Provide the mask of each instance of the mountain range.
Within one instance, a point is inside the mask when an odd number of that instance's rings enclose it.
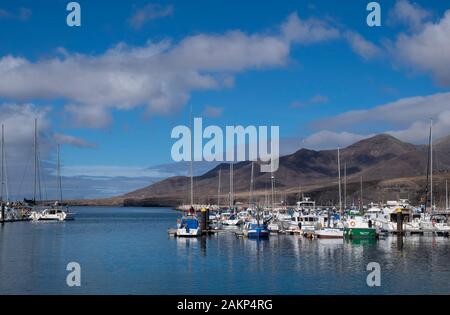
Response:
[[[381,134],[357,142],[340,150],[341,172],[343,195],[347,204],[358,203],[362,196],[363,202],[373,201],[377,203],[387,199],[406,198],[419,204],[425,193],[429,154],[429,146],[407,143],[387,134]],[[312,196],[319,204],[337,204],[338,196],[338,172],[337,149],[316,151],[307,149],[301,149],[292,154],[280,157],[279,169],[274,173],[276,201],[285,200],[289,203],[293,203],[302,195]],[[108,204],[119,204],[127,206],[174,206],[189,202],[190,177],[177,176],[168,178],[148,186],[115,198],[103,201]],[[218,197],[219,173],[221,190],[220,201],[224,206],[228,201],[230,184],[229,177],[229,163],[222,163],[202,175],[194,177],[194,203],[217,203]],[[446,178],[450,176],[450,135],[436,141],[433,146],[433,156],[435,192],[442,198]],[[234,182],[235,201],[245,203],[249,200],[251,169],[251,162],[246,161],[234,164]],[[266,200],[271,188],[271,173],[261,173],[259,161],[254,163],[254,197],[259,202]]]

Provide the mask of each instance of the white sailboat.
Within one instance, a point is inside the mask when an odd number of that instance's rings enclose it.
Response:
[[[327,227],[322,227],[319,229],[315,231],[315,235],[319,238],[343,238],[344,236],[344,232],[343,228],[333,227],[330,226],[330,214],[328,209],[328,212]],[[338,181],[339,189],[338,187],[339,195],[339,212],[342,217],[343,213],[342,202],[341,178],[340,155],[340,151],[339,146],[337,150],[338,160],[337,158],[338,164]]]
[[[190,203],[191,205],[189,209],[182,217],[182,218],[177,220],[177,226],[176,235],[179,237],[198,237],[202,235],[202,230],[200,225],[199,220],[195,212],[194,206],[193,193],[193,167],[192,144],[192,132],[191,133],[191,144],[190,142],[191,147],[190,166]],[[192,109],[191,110],[189,119],[190,121],[190,130],[192,131]]]
[[[57,181],[58,187],[57,191],[58,197],[56,202],[52,207],[41,210],[33,210],[30,214],[30,218],[34,221],[62,221],[71,220],[74,218],[74,214],[69,212],[68,209],[64,209],[61,204],[62,204],[62,188],[61,184],[60,163],[60,148],[58,144],[57,155]],[[34,183],[34,202],[36,205],[36,188],[38,180],[37,176],[39,164],[38,153],[37,128],[37,119],[35,119],[35,134],[34,138],[35,164],[34,162],[35,167],[34,176],[35,176]]]

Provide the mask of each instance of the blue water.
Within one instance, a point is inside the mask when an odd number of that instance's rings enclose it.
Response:
[[[353,243],[340,240],[311,240],[296,236],[281,235],[260,241],[237,238],[232,232],[196,239],[180,239],[168,237],[167,229],[175,225],[178,213],[166,208],[124,208],[80,207],[72,210],[77,213],[75,221],[62,223],[38,222],[7,223],[0,227],[0,294],[232,294],[400,294],[450,293],[450,239],[441,237],[407,237],[401,245],[395,237],[377,241]],[[81,265],[81,287],[70,287],[66,286],[67,264],[74,261]],[[381,267],[381,287],[368,287],[366,282],[368,262],[378,262]]]

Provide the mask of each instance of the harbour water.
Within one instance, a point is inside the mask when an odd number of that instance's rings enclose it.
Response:
[[[73,209],[77,220],[65,222],[25,222],[7,223],[0,227],[0,294],[248,294],[450,294],[450,239],[444,237],[422,236],[408,236],[400,243],[396,236],[376,241],[312,240],[300,236],[286,235],[273,236],[268,240],[258,241],[238,238],[232,233],[224,233],[196,239],[170,238],[167,234],[167,228],[175,226],[178,213],[168,208],[131,208],[82,207]],[[68,287],[66,283],[66,267],[69,262],[78,262],[81,266],[81,287]],[[378,262],[381,267],[381,287],[369,287],[365,281],[369,272],[366,268],[369,262]]]

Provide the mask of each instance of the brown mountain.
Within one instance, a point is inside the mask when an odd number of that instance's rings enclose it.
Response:
[[[341,150],[341,156],[342,176],[346,168],[347,180],[347,194],[350,200],[360,197],[360,178],[364,182],[366,198],[375,197],[392,192],[412,194],[413,198],[419,198],[421,190],[425,187],[424,176],[426,175],[428,159],[428,146],[418,145],[403,142],[387,134],[381,134],[355,143]],[[301,185],[303,191],[311,194],[320,202],[334,202],[337,197],[337,180],[338,176],[337,155],[337,150],[327,150],[317,151],[305,149],[301,149],[293,154],[281,157],[278,171],[274,174],[277,191],[279,195],[286,195],[288,199],[296,199]],[[149,186],[127,194],[121,197],[125,205],[174,205],[187,202],[189,194],[189,177],[172,177]],[[229,187],[229,164],[223,163],[203,175],[194,177],[195,202],[216,202],[219,178],[219,170],[221,170],[221,198],[223,203],[227,202]],[[234,188],[237,201],[247,202],[250,183],[251,162],[241,162],[234,165]],[[435,172],[445,174],[450,168],[450,136],[435,142],[434,151]],[[270,187],[270,173],[260,173],[259,164],[255,163],[255,193],[261,201]]]

